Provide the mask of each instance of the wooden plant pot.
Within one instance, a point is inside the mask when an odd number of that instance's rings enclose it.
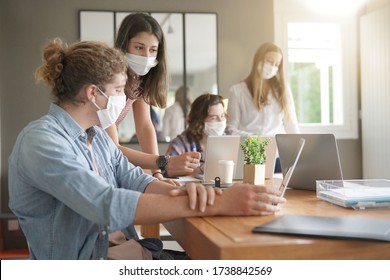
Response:
[[[265,182],[265,164],[244,164],[243,167],[243,181],[244,183],[248,183],[254,185],[263,185]]]

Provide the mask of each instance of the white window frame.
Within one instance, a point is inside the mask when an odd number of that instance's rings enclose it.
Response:
[[[356,11],[352,13],[338,13],[333,10],[325,10],[319,11],[313,8],[313,0],[274,0],[274,15],[275,37],[275,43],[282,48],[284,55],[287,56],[288,52],[288,37],[287,28],[289,22],[312,22],[335,23],[340,25],[341,31],[341,55],[342,71],[340,78],[342,82],[342,96],[343,124],[314,124],[300,123],[299,126],[302,133],[333,133],[337,139],[358,139],[358,75],[357,71],[358,67],[358,59],[357,48],[358,44],[357,31],[358,16]],[[287,57],[285,61],[289,61]]]

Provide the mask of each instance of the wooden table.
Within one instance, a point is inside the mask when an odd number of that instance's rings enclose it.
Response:
[[[190,218],[180,219],[164,223],[165,227],[188,254],[193,259],[280,259],[284,260],[295,259],[390,259],[390,242],[383,242],[341,239],[319,238],[277,234],[255,234],[250,231],[255,227],[275,219],[276,215],[270,216],[253,216],[245,217],[241,216],[227,217],[222,216],[218,217]],[[288,189],[286,192],[287,204],[283,205],[281,210],[276,216],[286,214],[327,216],[348,216],[368,218],[388,219],[390,224],[390,209],[379,209],[357,210],[344,208],[318,199],[315,192]],[[270,184],[278,185],[280,181],[275,179],[268,182]]]
[[[160,224],[150,224],[148,225],[141,225],[140,229],[140,233],[143,238],[160,238]],[[143,169],[143,171],[147,174],[151,175],[152,173],[150,169]]]

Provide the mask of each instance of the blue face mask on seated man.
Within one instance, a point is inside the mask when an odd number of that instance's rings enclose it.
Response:
[[[107,108],[105,109],[101,109],[94,101],[93,103],[96,107],[98,109],[97,114],[102,128],[105,129],[109,127],[115,123],[126,104],[126,97],[125,95],[117,96],[108,96],[102,91],[98,88],[98,89],[102,95],[108,99]]]
[[[222,136],[226,128],[226,120],[224,120],[220,122],[205,122],[205,124],[204,133],[209,136]]]

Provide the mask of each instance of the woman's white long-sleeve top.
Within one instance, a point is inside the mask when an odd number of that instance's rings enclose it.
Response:
[[[290,119],[286,120],[280,105],[270,91],[268,97],[270,103],[260,110],[257,109],[247,86],[245,82],[241,82],[231,87],[227,113],[228,113],[228,124],[229,128],[237,130],[244,134],[254,134],[264,136],[273,136],[279,133],[299,133],[299,129],[293,100],[291,91],[288,87],[288,100],[290,111]]]

